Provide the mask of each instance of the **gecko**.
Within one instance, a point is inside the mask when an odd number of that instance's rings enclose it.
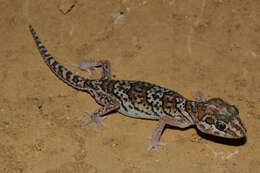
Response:
[[[178,128],[186,128],[192,126],[196,127],[200,131],[207,134],[225,138],[237,139],[246,137],[246,129],[241,120],[237,107],[232,105],[220,98],[213,98],[206,100],[201,93],[197,94],[196,100],[191,100],[174,91],[148,82],[131,80],[114,80],[111,76],[111,71],[110,62],[106,60],[92,61],[85,60],[82,64],[76,65],[79,69],[86,71],[91,71],[98,67],[102,68],[101,76],[99,79],[91,80],[73,73],[58,62],[49,52],[40,39],[32,25],[29,25],[29,30],[44,61],[53,73],[61,80],[73,88],[90,94],[100,106],[102,107],[93,112],[86,112],[90,119],[85,124],[96,123],[97,127],[102,127],[105,116],[113,112],[118,112],[126,116],[141,119],[158,120],[150,140],[149,149],[155,148],[163,144],[160,140],[164,129],[167,124]]]

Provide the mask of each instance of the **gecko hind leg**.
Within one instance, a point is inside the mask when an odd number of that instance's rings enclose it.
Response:
[[[93,112],[86,112],[87,115],[90,116],[91,119],[87,121],[84,121],[81,125],[81,126],[85,126],[91,123],[95,123],[97,126],[97,130],[101,130],[104,126],[103,120],[106,118],[104,116],[109,113],[113,111],[118,109],[120,106],[120,104],[119,103],[115,101],[110,101],[112,102],[109,102],[101,108]]]
[[[94,68],[102,67],[102,74],[100,80],[110,80],[111,78],[111,70],[109,61],[105,60],[97,61],[91,61],[87,60],[87,57],[85,57],[83,63],[79,64],[72,64],[72,66],[76,67],[83,71],[85,71],[89,73],[90,73],[94,70],[96,69]]]

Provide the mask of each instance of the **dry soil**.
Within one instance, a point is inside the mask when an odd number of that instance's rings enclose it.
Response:
[[[159,0],[155,1],[149,0],[54,0],[50,1],[38,0],[1,0],[0,5],[0,82],[0,173],[7,173],[129,173],[147,173],[164,172],[205,173],[212,172],[229,173],[260,172],[260,10],[260,0]],[[100,70],[95,71],[92,75],[80,71],[70,65],[80,63],[86,55],[91,60],[107,59],[112,63],[113,79],[145,80],[177,91],[192,100],[197,91],[202,91],[207,98],[219,97],[237,106],[240,111],[240,115],[248,130],[247,138],[242,140],[226,140],[202,135],[194,128],[183,130],[167,128],[161,139],[168,144],[157,151],[147,151],[148,141],[156,122],[125,117],[118,113],[110,114],[105,121],[107,127],[102,131],[96,131],[95,124],[83,127],[78,125],[88,118],[83,111],[93,111],[100,107],[90,96],[85,93],[74,90],[55,77],[43,62],[28,30],[28,24],[32,24],[38,32],[48,49],[61,63],[76,73],[93,78],[98,78]]]

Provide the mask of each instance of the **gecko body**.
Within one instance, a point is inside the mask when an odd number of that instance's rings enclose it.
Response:
[[[184,128],[195,125],[202,132],[213,135],[228,138],[240,138],[245,137],[246,130],[239,116],[238,110],[235,106],[228,103],[219,98],[213,98],[205,101],[201,95],[196,101],[189,100],[173,90],[167,89],[151,83],[141,81],[123,80],[111,80],[111,74],[110,63],[107,61],[86,61],[79,65],[76,65],[82,70],[88,71],[98,67],[102,67],[102,74],[100,79],[92,80],[74,74],[59,63],[48,51],[39,38],[37,34],[31,25],[29,25],[29,29],[33,37],[37,47],[44,61],[55,75],[64,82],[70,86],[78,90],[89,93],[94,98],[96,102],[102,106],[101,108],[91,113],[88,113],[91,119],[90,122],[95,122],[98,126],[102,126],[102,121],[104,116],[114,111],[130,117],[146,119],[158,120],[158,122],[151,138],[150,149],[160,145],[159,141],[166,124],[180,128]]]

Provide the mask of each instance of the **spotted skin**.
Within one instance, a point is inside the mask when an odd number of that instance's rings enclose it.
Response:
[[[102,106],[101,108],[92,113],[88,113],[91,120],[86,123],[95,122],[100,128],[102,125],[102,121],[105,115],[115,111],[127,116],[135,118],[149,119],[158,121],[151,139],[149,148],[154,148],[161,144],[160,140],[163,130],[167,124],[175,127],[184,128],[195,125],[202,132],[216,136],[228,138],[241,138],[245,137],[246,129],[240,119],[238,110],[235,106],[231,105],[219,98],[214,98],[209,100],[205,100],[200,92],[198,95],[196,101],[188,100],[178,93],[174,91],[147,82],[126,80],[112,80],[111,77],[110,63],[107,61],[96,61],[90,62],[86,61],[81,64],[76,66],[85,71],[90,71],[97,67],[102,67],[103,71],[100,79],[92,80],[74,74],[59,63],[48,51],[39,38],[37,34],[31,25],[29,25],[29,29],[32,35],[38,49],[44,61],[55,75],[61,80],[70,86],[78,90],[89,93],[94,98],[96,102]]]

